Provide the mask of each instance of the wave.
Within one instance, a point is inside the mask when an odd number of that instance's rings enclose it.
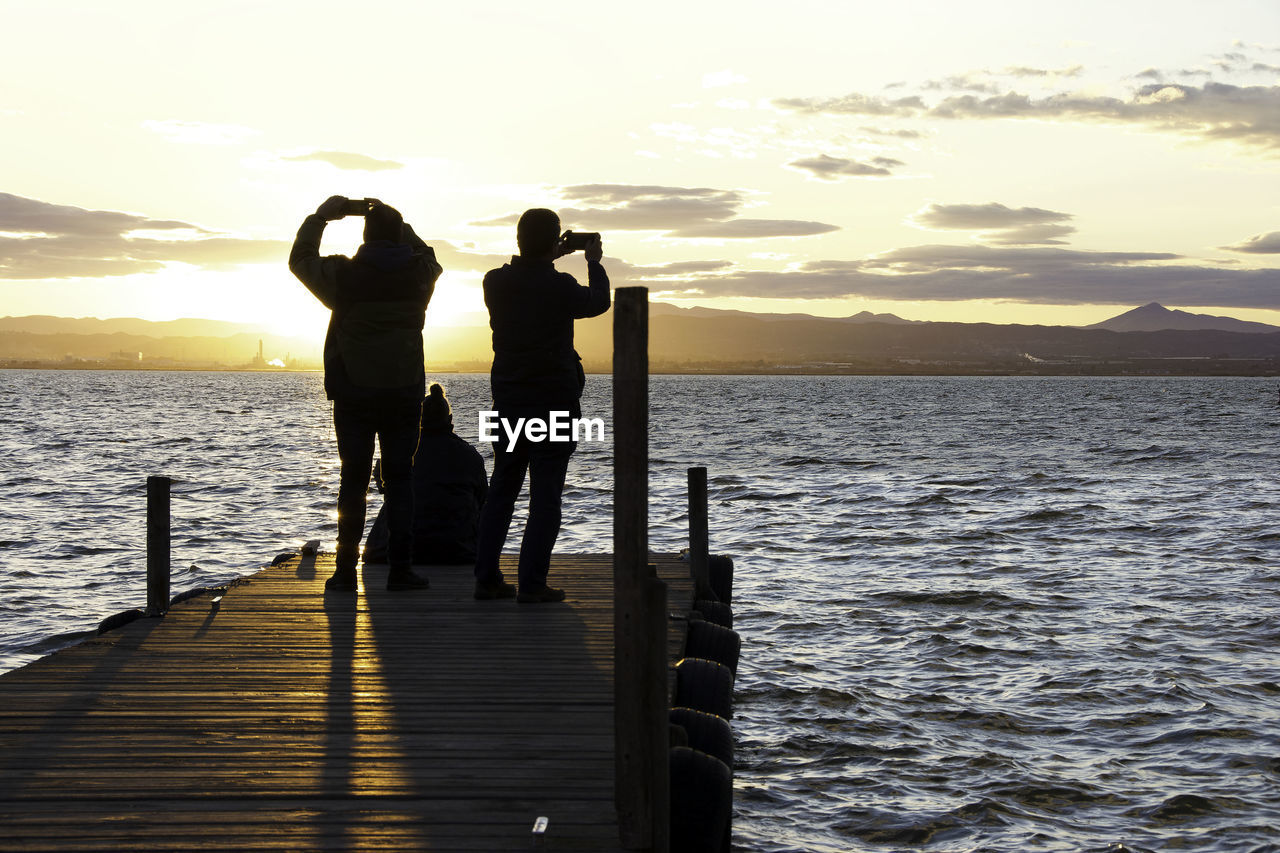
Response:
[[[816,456],[794,455],[781,460],[777,464],[783,467],[825,467],[836,466],[862,468],[867,469],[885,467],[884,460],[825,458]]]
[[[65,632],[50,636],[25,646],[18,650],[20,654],[39,655],[45,655],[71,646],[96,635],[96,629],[86,631],[75,631]]]
[[[1011,609],[1020,610],[1027,606],[1025,601],[994,590],[968,589],[958,589],[942,591],[895,590],[870,595],[867,600],[869,604],[874,602],[889,606],[904,605],[916,607],[960,608],[983,610],[1002,610]]]
[[[1187,448],[1167,448],[1157,445],[1151,445],[1145,448],[1137,449],[1110,449],[1111,453],[1118,457],[1113,464],[1119,465],[1136,464],[1151,462],[1192,462],[1204,458],[1204,452]]]

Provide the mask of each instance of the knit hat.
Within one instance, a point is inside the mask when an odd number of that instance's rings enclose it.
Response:
[[[422,431],[430,433],[439,432],[451,432],[453,427],[451,408],[449,402],[445,396],[443,387],[438,383],[433,383],[430,387],[428,396],[424,399],[422,407],[421,424]]]

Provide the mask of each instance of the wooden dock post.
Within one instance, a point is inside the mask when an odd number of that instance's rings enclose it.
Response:
[[[692,467],[687,470],[688,484],[688,508],[690,549],[689,554],[691,574],[695,585],[696,599],[713,601],[718,600],[710,585],[709,564],[709,535],[707,469],[703,467]]]
[[[147,480],[147,607],[145,612],[147,616],[162,616],[168,609],[170,598],[170,580],[171,568],[170,545],[171,524],[170,507],[170,490],[172,479],[164,476],[149,476]]]
[[[666,644],[667,629],[666,588],[649,564],[647,535],[648,465],[648,289],[643,287],[628,287],[615,290],[613,387],[614,407],[614,625],[615,803],[617,808],[620,841],[625,849],[665,853],[669,848],[668,710]]]

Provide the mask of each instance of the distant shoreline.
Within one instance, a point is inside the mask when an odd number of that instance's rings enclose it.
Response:
[[[1161,359],[1141,362],[1113,363],[998,365],[915,364],[911,365],[830,365],[682,364],[678,365],[650,364],[650,375],[871,376],[1057,376],[1112,377],[1140,376],[1280,378],[1280,365],[1269,359],[1232,364],[1230,360],[1206,359]],[[323,373],[323,368],[270,368],[211,365],[126,365],[44,362],[0,362],[0,370],[255,373],[280,374]],[[488,367],[444,365],[428,367],[428,374],[488,374]],[[599,364],[585,369],[590,375],[608,375],[611,370]]]

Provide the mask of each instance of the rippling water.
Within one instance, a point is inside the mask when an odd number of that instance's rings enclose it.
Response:
[[[684,471],[689,464],[709,467],[713,551],[736,556],[736,619],[745,643],[735,726],[740,741],[734,844],[750,851],[1280,851],[1280,417],[1274,379],[729,377],[652,377],[652,547],[667,551],[684,545]],[[334,537],[337,470],[329,411],[317,375],[0,371],[0,669],[10,669],[73,639],[108,614],[144,603],[145,476],[174,476],[174,592],[246,573],[307,539]],[[584,443],[571,468],[560,551],[607,551],[610,547],[610,447]],[[486,376],[445,377],[462,435],[475,439],[474,410],[488,405]],[[608,377],[590,377],[584,410],[608,418]]]

